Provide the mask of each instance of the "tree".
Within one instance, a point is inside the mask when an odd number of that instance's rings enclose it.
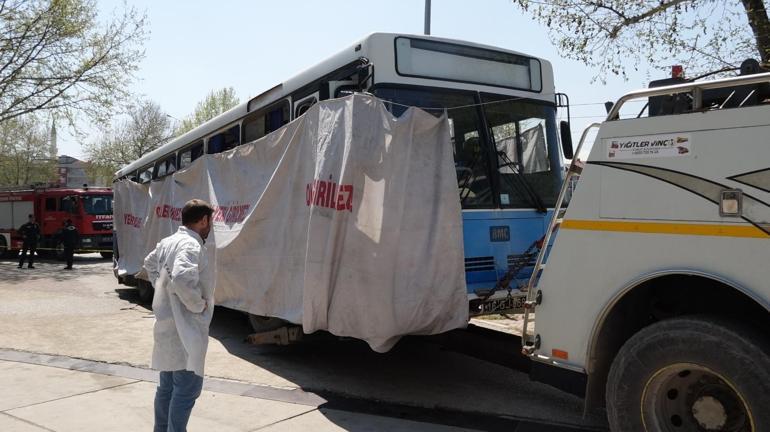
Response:
[[[766,65],[770,64],[770,24],[764,0],[554,0],[546,2],[537,0],[514,0],[523,10],[531,13],[550,28],[552,41],[565,55],[598,69],[597,77],[603,79],[610,73],[626,77],[627,68],[638,69],[642,59],[651,64],[666,66],[676,63],[684,65],[690,76],[735,69],[747,58],[758,58]]]
[[[42,125],[46,122],[41,122],[32,116],[26,116],[13,119],[0,123],[0,186],[25,186],[35,183],[47,183],[56,179],[56,155],[51,155],[47,131]]]
[[[212,91],[200,102],[197,105],[194,112],[183,120],[176,130],[176,134],[180,135],[193,129],[199,125],[234,107],[239,104],[239,100],[235,94],[235,90],[231,87],[218,90]]]
[[[145,17],[130,8],[106,21],[97,16],[96,0],[0,0],[0,123],[34,112],[57,111],[72,121],[77,114],[85,114],[95,120],[103,121],[111,116],[114,106],[128,96],[128,86],[144,54],[141,47],[145,37]]]
[[[132,162],[162,145],[173,136],[169,118],[157,104],[151,101],[141,101],[128,109],[127,118],[113,125],[102,133],[98,140],[86,144],[85,152],[90,164],[88,172],[90,178],[105,177],[110,178],[119,168]]]

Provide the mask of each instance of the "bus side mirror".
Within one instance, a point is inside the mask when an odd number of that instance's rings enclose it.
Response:
[[[571,159],[574,157],[574,153],[572,141],[570,125],[568,121],[560,121],[560,135],[563,153],[566,159]]]

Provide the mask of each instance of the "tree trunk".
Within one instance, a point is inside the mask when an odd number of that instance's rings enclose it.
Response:
[[[760,55],[761,62],[766,65],[770,63],[770,21],[764,4],[764,0],[741,0],[747,13],[748,20],[754,34],[758,51]]]

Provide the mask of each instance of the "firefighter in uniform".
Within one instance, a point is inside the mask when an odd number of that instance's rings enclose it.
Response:
[[[64,248],[64,255],[67,266],[63,269],[68,270],[72,270],[74,251],[78,243],[79,238],[79,234],[76,228],[72,224],[71,219],[68,219],[65,226],[60,233],[60,239]]]
[[[21,226],[18,231],[23,237],[23,245],[18,266],[18,268],[22,268],[28,251],[29,251],[28,269],[34,269],[34,259],[38,241],[40,234],[40,226],[34,221],[34,216],[30,214],[28,217],[28,222]]]

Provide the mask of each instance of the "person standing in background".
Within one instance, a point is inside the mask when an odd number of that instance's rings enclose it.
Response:
[[[60,238],[64,248],[64,256],[67,265],[63,270],[73,270],[74,251],[78,244],[79,240],[79,234],[76,228],[72,224],[72,219],[67,219],[65,226],[61,231]]]
[[[18,231],[23,237],[23,245],[18,266],[18,268],[22,268],[28,251],[29,251],[28,269],[34,269],[34,259],[38,240],[40,236],[40,226],[34,219],[34,217],[31,213],[28,217],[28,222],[21,226]]]

